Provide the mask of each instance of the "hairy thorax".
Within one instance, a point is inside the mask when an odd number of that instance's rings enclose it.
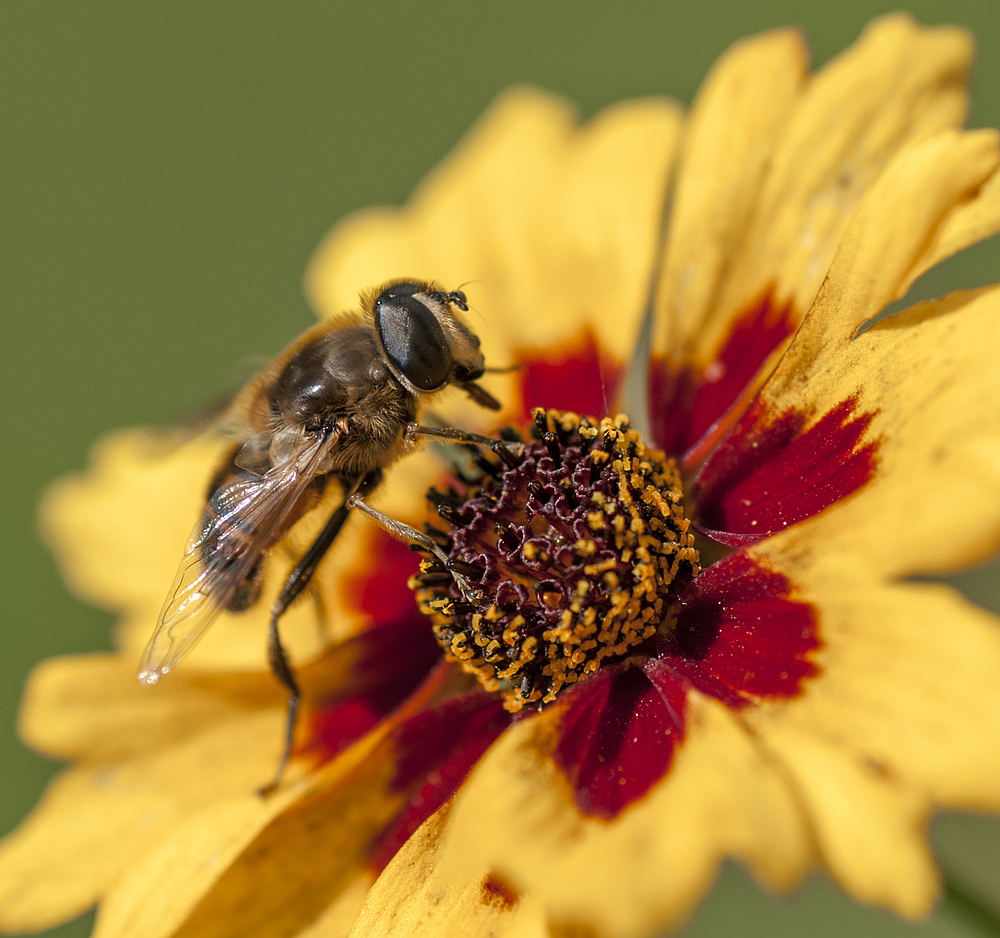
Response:
[[[311,433],[335,433],[338,438],[322,471],[345,477],[356,477],[388,464],[401,453],[403,428],[416,417],[417,403],[415,396],[401,386],[379,355],[376,340],[370,328],[360,322],[316,337],[298,348],[271,382],[267,393],[272,424],[270,454],[271,464],[279,463],[287,442]]]

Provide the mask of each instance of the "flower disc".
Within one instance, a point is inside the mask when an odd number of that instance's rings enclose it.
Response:
[[[432,490],[427,497],[453,529],[441,543],[449,556],[447,569],[434,559],[426,559],[411,583],[445,653],[475,675],[488,690],[501,690],[507,710],[518,711],[527,703],[552,703],[561,690],[610,659],[619,659],[653,636],[666,620],[672,596],[698,572],[698,555],[683,511],[680,478],[673,461],[646,447],[623,415],[596,423],[575,413],[533,410],[532,440],[493,447],[499,459],[476,458],[483,476],[466,482],[465,492]],[[452,574],[464,579],[464,592]]]

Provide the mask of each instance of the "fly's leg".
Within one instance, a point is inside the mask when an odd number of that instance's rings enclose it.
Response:
[[[288,764],[292,749],[301,694],[299,686],[280,638],[277,622],[291,604],[309,584],[319,564],[335,541],[348,517],[352,499],[359,494],[367,494],[375,488],[381,479],[381,472],[373,472],[360,479],[330,517],[319,534],[288,577],[278,597],[272,606],[268,632],[268,659],[272,673],[288,692],[284,745],[280,761],[274,779],[258,791],[263,796],[270,794],[279,784]]]
[[[449,572],[467,601],[478,602],[481,598],[481,594],[469,584],[468,580],[457,570],[438,544],[425,534],[406,524],[390,517],[367,504],[363,499],[363,493],[358,492],[350,497],[347,501],[348,506],[359,510],[392,536],[419,546],[423,550],[433,555]]]
[[[453,442],[487,447],[511,469],[520,464],[523,451],[523,444],[505,441],[455,428],[425,426],[410,422],[406,427],[404,433],[404,441],[411,444],[419,436],[433,437]]]
[[[271,671],[288,692],[284,744],[278,767],[272,781],[257,791],[262,796],[268,795],[277,788],[288,764],[293,743],[298,711],[301,695],[299,686],[280,639],[277,624],[277,617],[273,612],[268,629],[268,659]]]

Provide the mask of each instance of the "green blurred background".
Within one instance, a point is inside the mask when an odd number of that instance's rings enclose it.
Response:
[[[505,86],[529,81],[575,100],[584,117],[621,98],[666,93],[688,103],[716,55],[742,35],[791,22],[806,29],[818,65],[851,42],[867,20],[895,4],[845,0],[836,5],[790,0],[548,4],[527,0],[488,3],[180,2],[7,2],[0,6],[0,137],[3,141],[0,286],[4,415],[2,589],[0,832],[8,830],[28,811],[57,767],[21,747],[13,730],[20,688],[33,663],[48,656],[108,647],[110,617],[70,597],[36,531],[36,503],[50,481],[84,466],[91,443],[118,426],[172,421],[195,411],[248,373],[247,360],[274,354],[312,320],[299,283],[313,247],[339,217],[371,203],[400,203]],[[764,897],[737,871],[730,868],[690,925],[688,935],[799,935],[972,935],[972,923],[946,908],[918,928],[853,904],[820,878],[791,901]],[[922,0],[908,7],[924,23],[959,23],[975,32],[980,47],[971,125],[1000,125],[1000,3]],[[947,817],[933,825],[938,852],[972,892],[1000,910],[1000,825],[990,820]],[[950,262],[913,288],[919,296],[1000,280],[1000,245],[994,240]],[[1000,611],[996,566],[956,579],[967,595]],[[91,928],[89,916],[55,933],[83,937]]]

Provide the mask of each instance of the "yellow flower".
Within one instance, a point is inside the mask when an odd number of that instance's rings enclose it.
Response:
[[[279,758],[283,699],[264,662],[266,611],[301,549],[325,519],[308,515],[273,558],[262,601],[244,614],[224,614],[184,667],[152,689],[135,683],[135,666],[226,441],[207,436],[166,452],[135,432],[104,442],[88,475],[61,484],[46,503],[46,522],[69,579],[83,596],[121,612],[117,652],[46,662],[27,687],[22,732],[35,748],[74,763],[0,851],[0,926],[43,928],[100,902],[100,938],[218,935],[354,935],[643,934],[680,920],[706,889],[724,856],[740,858],[764,884],[785,891],[821,865],[854,897],[919,917],[934,903],[938,879],[922,830],[935,807],[1000,811],[1000,636],[995,619],[942,587],[905,580],[945,572],[992,554],[1000,543],[999,290],[993,287],[953,294],[868,324],[933,264],[1000,229],[1000,148],[994,131],[963,132],[970,40],[956,29],[924,30],[898,15],[873,23],[855,46],[811,77],[798,33],[778,31],[739,43],[717,63],[687,118],[669,101],[626,102],[579,128],[564,103],[533,91],[504,96],[404,209],[368,211],[336,228],[311,265],[308,291],[323,316],[355,306],[358,290],[403,274],[467,287],[490,363],[522,362],[523,372],[489,378],[509,420],[523,421],[534,405],[602,416],[612,411],[652,288],[655,314],[647,416],[651,439],[676,459],[702,557],[642,582],[670,587],[657,625],[561,693],[541,665],[527,661],[521,699],[558,698],[538,715],[508,688],[504,707],[483,658],[465,663],[485,680],[479,688],[434,643],[404,584],[416,567],[407,550],[361,522],[349,525],[318,573],[313,598],[294,607],[282,625],[309,704],[288,779],[270,798],[256,795]],[[401,462],[380,492],[379,507],[398,519],[421,519],[423,493],[442,473],[430,454]],[[546,480],[586,448],[578,425],[556,415],[551,440],[528,443],[526,458]],[[614,484],[648,497],[646,518],[671,516],[669,485],[623,476]],[[592,484],[529,496],[571,514],[606,481],[596,468]],[[487,430],[481,411],[454,400],[442,412],[455,426]],[[607,424],[607,453],[624,466],[644,454]],[[435,608],[437,635],[465,626],[445,597]],[[489,481],[459,494],[461,511],[479,513]],[[672,184],[666,238],[660,217]],[[522,467],[494,471],[506,485]],[[690,529],[676,513],[678,544]]]

